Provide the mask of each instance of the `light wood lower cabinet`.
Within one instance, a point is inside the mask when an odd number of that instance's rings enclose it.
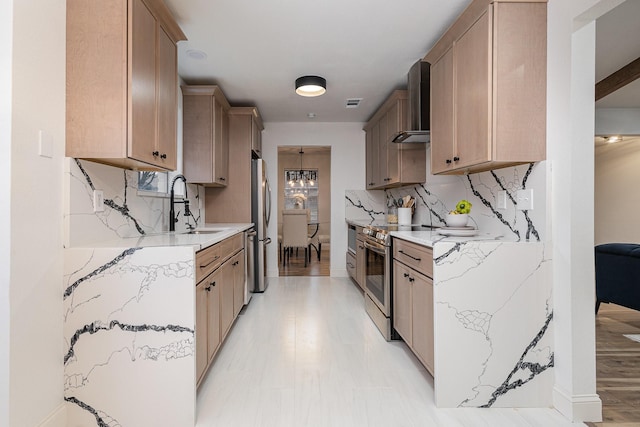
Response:
[[[361,227],[357,227],[358,233],[356,243],[356,282],[364,291],[366,278],[365,275],[365,267],[366,259],[364,243]]]
[[[245,251],[242,242],[242,234],[238,234],[230,238],[202,250],[196,254],[196,272],[204,265],[208,274],[200,276],[196,274],[197,279],[196,292],[196,323],[195,328],[196,350],[196,377],[199,384],[234,322],[244,303],[244,283],[246,279],[245,268]],[[214,266],[213,270],[208,268]]]
[[[237,317],[244,304],[244,288],[246,277],[245,270],[246,260],[245,251],[243,250],[234,256],[231,261],[233,270],[233,281],[234,285],[233,300],[233,307],[234,317]]]
[[[421,262],[413,264],[419,266],[422,262],[432,264],[433,260],[431,249],[405,241],[394,239],[393,315],[394,327],[414,353],[432,375],[434,375],[434,333],[433,310],[433,283],[432,278],[422,273],[432,274],[432,269],[423,269],[419,271],[412,268],[399,260],[396,255],[404,253],[420,254]]]

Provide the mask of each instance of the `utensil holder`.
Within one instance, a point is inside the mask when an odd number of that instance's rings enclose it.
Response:
[[[398,208],[398,224],[401,225],[411,225],[412,221],[412,209],[410,208]]]

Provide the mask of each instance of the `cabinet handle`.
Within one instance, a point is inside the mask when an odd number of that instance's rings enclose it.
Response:
[[[219,180],[223,181],[227,181],[226,180],[224,177],[220,177]]]
[[[406,278],[410,276],[409,275],[408,273],[404,273],[403,276],[404,277]]]
[[[460,158],[456,156],[456,157],[453,158],[453,160],[457,162],[458,160],[459,162]]]
[[[234,266],[235,266],[239,264],[239,261],[237,261],[232,264]]]
[[[421,261],[421,258],[417,258],[404,252],[403,250],[399,250],[398,252],[416,261]]]
[[[162,159],[166,159],[167,157],[167,155],[163,153],[164,154],[160,155],[161,160]]]
[[[360,245],[358,245],[359,250],[360,249],[364,249],[364,246]]]
[[[221,257],[217,255],[218,256],[215,256],[213,260],[210,262],[206,264],[202,265],[199,266],[200,269],[205,268],[207,267],[216,261]]]
[[[384,178],[385,183],[386,182],[391,180],[391,178]]]
[[[208,292],[210,292],[213,286],[214,288],[216,284],[216,282],[214,281],[212,282],[204,289]]]
[[[415,280],[415,278],[411,277],[409,277],[409,282],[414,282]]]
[[[446,159],[446,164],[451,164],[452,162],[452,160],[450,159]]]
[[[153,151],[152,154],[154,157],[158,157],[159,155],[159,151]]]

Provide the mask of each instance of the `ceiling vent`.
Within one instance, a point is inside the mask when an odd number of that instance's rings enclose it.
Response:
[[[346,108],[355,108],[359,107],[360,103],[361,102],[363,98],[352,98],[346,100]]]

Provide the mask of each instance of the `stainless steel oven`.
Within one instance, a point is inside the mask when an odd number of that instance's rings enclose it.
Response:
[[[398,339],[397,335],[393,329],[392,296],[392,260],[391,241],[390,237],[385,229],[368,226],[363,229],[365,253],[365,309],[386,340]]]

